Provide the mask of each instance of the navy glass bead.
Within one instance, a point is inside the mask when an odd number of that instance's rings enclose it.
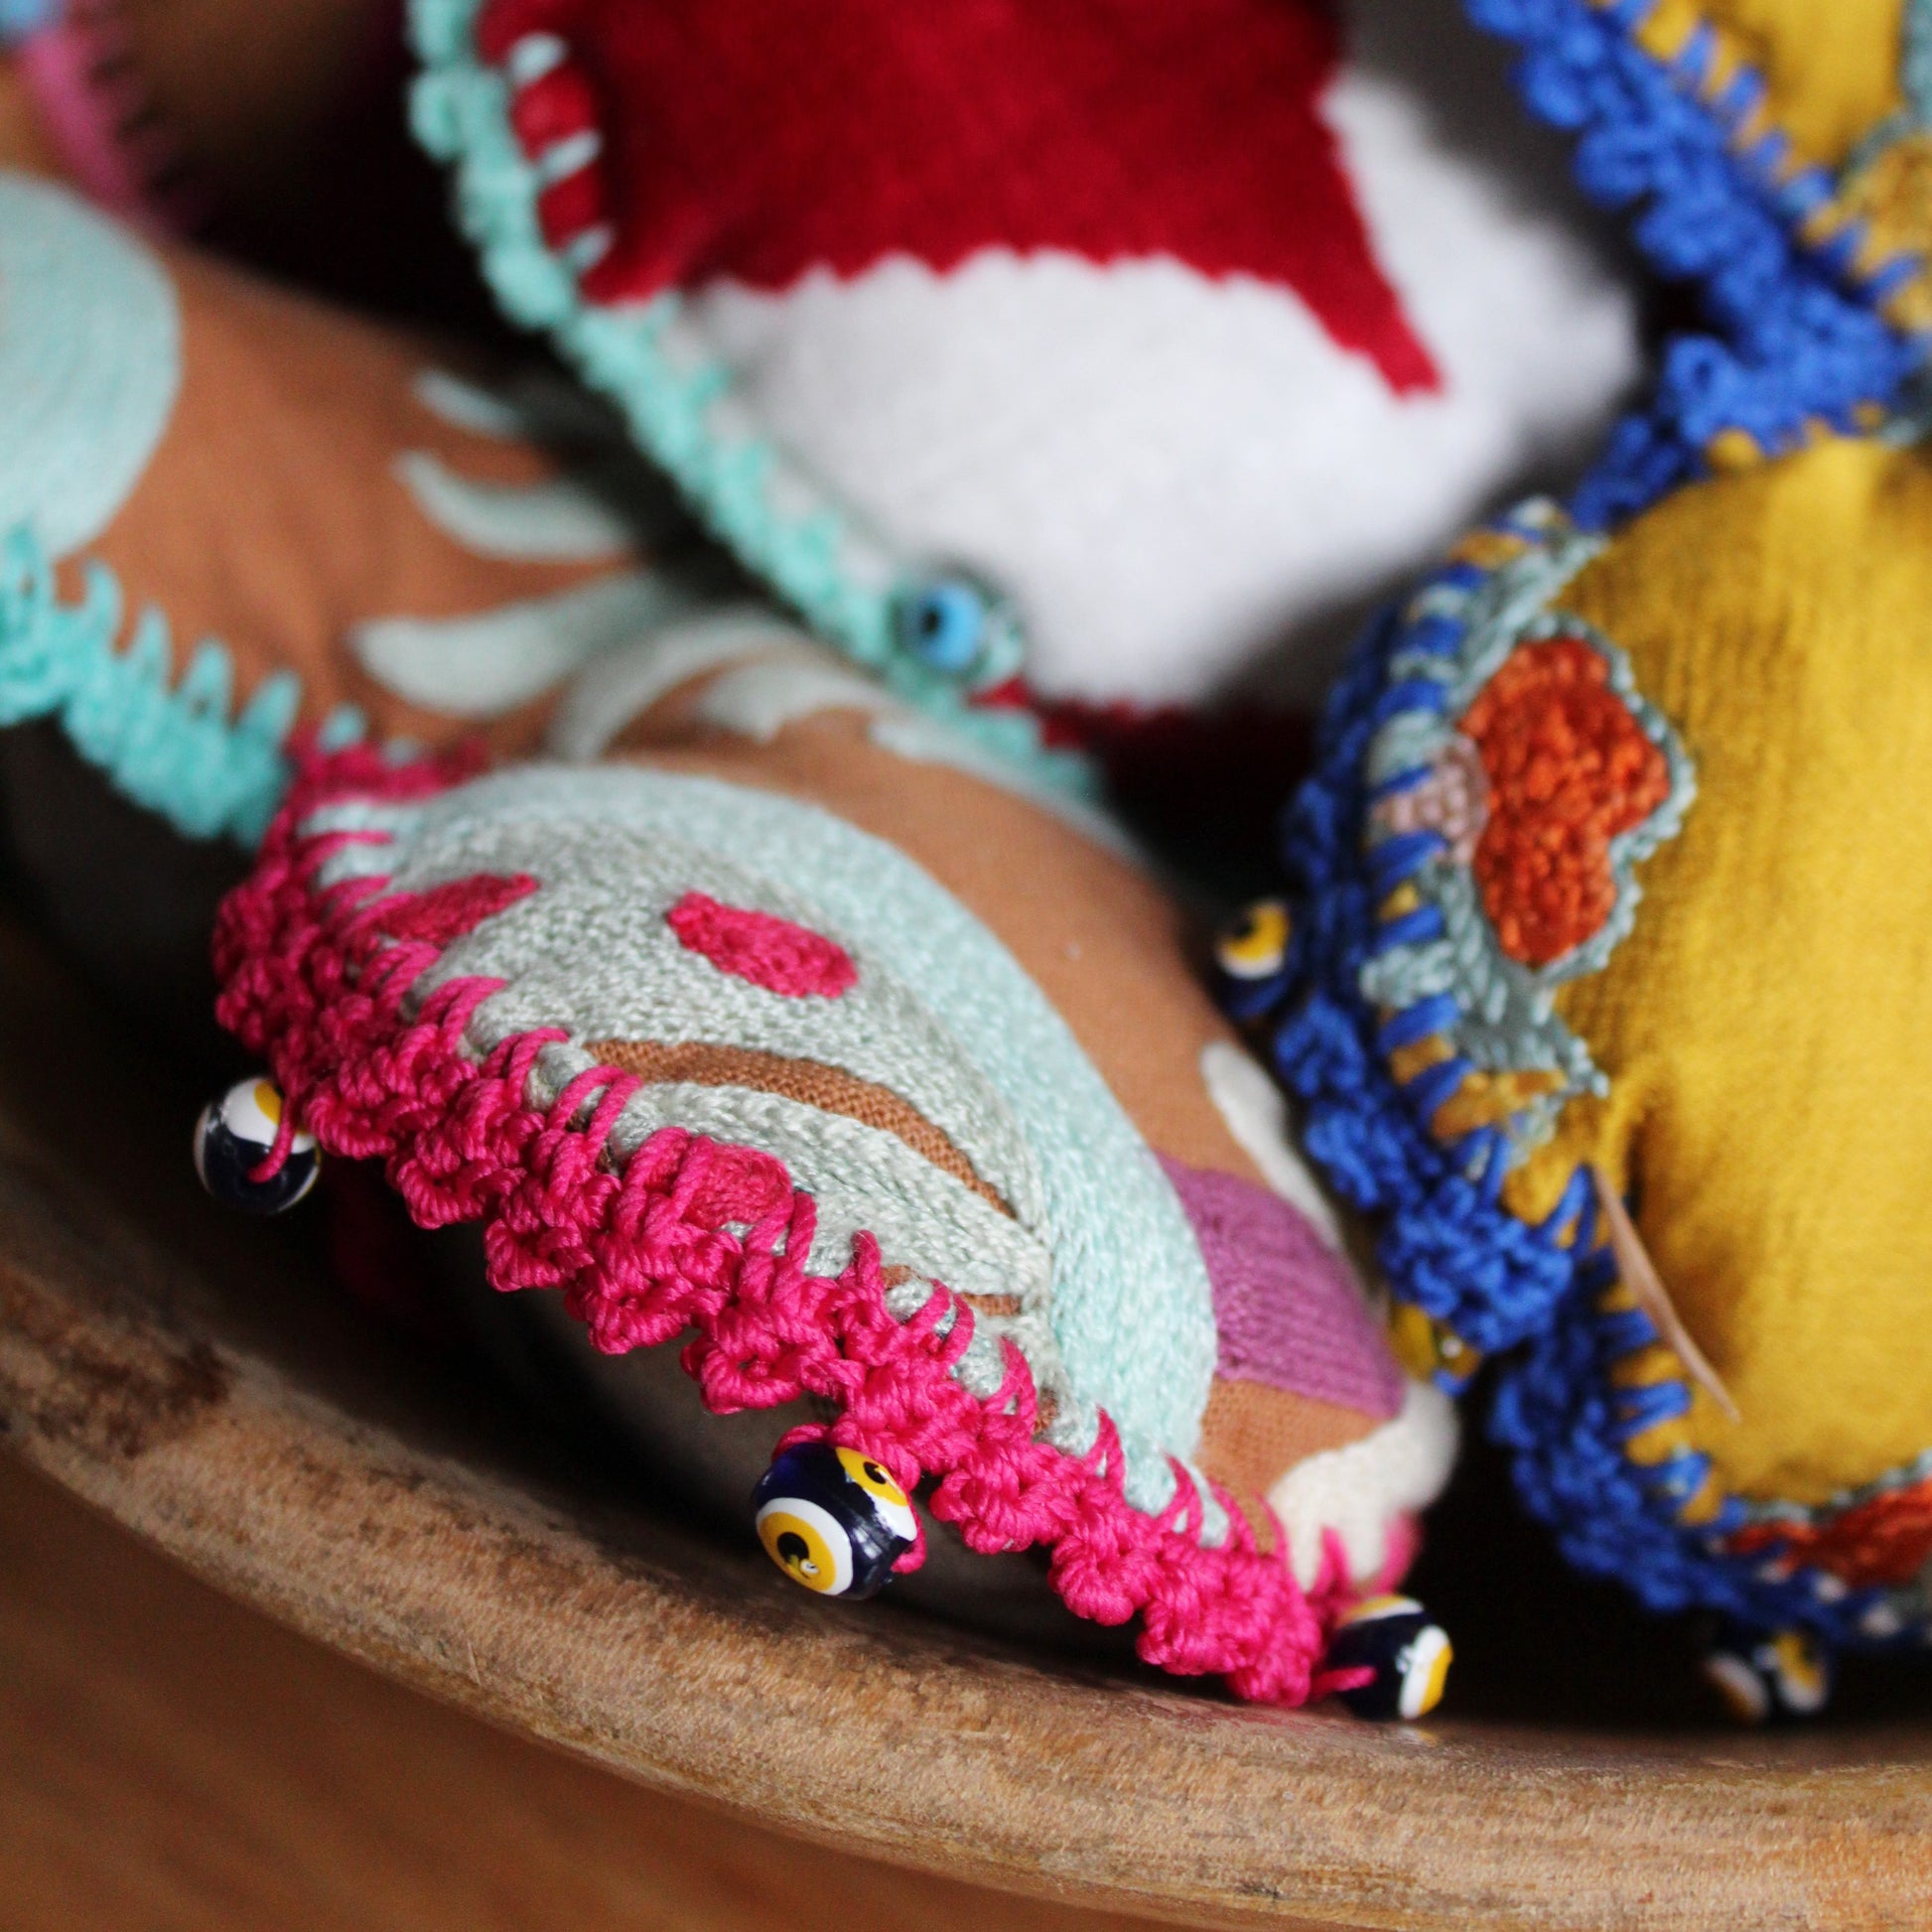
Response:
[[[1425,1716],[1440,1703],[1453,1653],[1449,1637],[1420,1604],[1408,1597],[1393,1594],[1367,1599],[1334,1632],[1323,1666],[1330,1671],[1365,1668],[1375,1673],[1370,1681],[1338,1695],[1356,1716],[1377,1720],[1413,1720]]]
[[[1703,1658],[1703,1672],[1736,1722],[1746,1725],[1809,1718],[1821,1712],[1829,1701],[1833,1677],[1830,1654],[1816,1639],[1798,1629],[1767,1633],[1727,1624]]]
[[[917,1542],[917,1522],[909,1499],[886,1469],[857,1450],[811,1442],[779,1452],[753,1494],[758,1534],[768,1555],[793,1582],[818,1593],[863,1598],[877,1594],[891,1579],[895,1562]]]
[[[1020,639],[1010,609],[993,593],[967,576],[941,576],[907,587],[897,600],[896,622],[900,647],[925,667],[941,676],[977,687],[998,683],[1018,671],[1021,655]]]
[[[270,1177],[258,1181],[250,1176],[269,1154],[279,1130],[283,1100],[275,1087],[263,1079],[250,1079],[239,1082],[204,1108],[194,1131],[195,1168],[207,1191],[223,1205],[249,1214],[272,1215],[294,1206],[312,1189],[320,1170],[320,1155],[311,1136],[297,1133],[282,1168]]]

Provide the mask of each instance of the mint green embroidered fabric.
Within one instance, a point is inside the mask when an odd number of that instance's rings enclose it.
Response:
[[[27,524],[52,557],[66,557],[96,538],[118,512],[151,460],[174,411],[182,376],[181,320],[170,276],[143,242],[63,188],[26,176],[0,173],[0,533]]]
[[[708,779],[618,766],[579,771],[537,766],[486,777],[418,807],[353,806],[316,815],[315,828],[351,823],[390,831],[395,845],[350,845],[332,859],[324,881],[375,870],[413,891],[477,873],[531,873],[541,890],[449,948],[437,974],[483,974],[508,982],[472,1024],[475,1046],[537,1026],[567,1026],[574,1040],[661,1037],[668,1012],[684,1034],[824,1059],[892,1087],[949,1133],[1052,1257],[1052,1328],[1073,1387],[1116,1418],[1145,1493],[1172,1491],[1164,1456],[1193,1450],[1215,1364],[1216,1334],[1206,1269],[1179,1200],[1148,1148],[1058,1015],[1002,943],[903,853],[811,806]],[[677,880],[799,921],[836,939],[883,990],[870,1005],[786,1000],[669,957],[663,916]],[[672,863],[688,853],[705,871],[691,880]]]

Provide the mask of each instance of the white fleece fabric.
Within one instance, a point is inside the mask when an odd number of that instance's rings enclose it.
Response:
[[[1348,60],[1325,99],[1379,260],[1445,378],[1442,392],[1396,395],[1368,358],[1339,349],[1296,294],[1246,278],[1209,279],[1168,257],[1100,266],[1069,253],[983,251],[946,276],[899,255],[847,282],[816,272],[779,296],[721,283],[694,295],[695,318],[737,368],[749,408],[839,495],[911,556],[979,570],[1013,595],[1030,631],[1030,674],[1049,693],[1145,702],[1195,701],[1243,676],[1294,700],[1316,698],[1361,611],[1518,484],[1560,477],[1587,451],[1641,371],[1636,303],[1617,258],[1565,189],[1562,151],[1528,126],[1492,49],[1442,0],[1348,0]]]
[[[1306,1459],[1281,1479],[1267,1497],[1288,1537],[1293,1570],[1304,1587],[1312,1587],[1321,1565],[1324,1531],[1332,1531],[1340,1540],[1354,1580],[1373,1580],[1387,1561],[1389,1531],[1398,1520],[1415,1515],[1439,1496],[1452,1465],[1459,1437],[1455,1411],[1449,1397],[1433,1386],[1411,1380],[1399,1416],[1359,1441]]]

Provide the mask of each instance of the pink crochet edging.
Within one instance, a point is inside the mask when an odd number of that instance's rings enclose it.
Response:
[[[442,984],[407,1018],[404,999],[454,934],[377,876],[319,886],[317,873],[334,851],[384,837],[368,830],[302,835],[302,820],[331,798],[427,796],[462,775],[447,764],[392,766],[360,748],[309,762],[267,839],[255,873],[223,902],[214,939],[221,1022],[268,1061],[286,1096],[285,1129],[298,1119],[329,1153],[385,1160],[388,1177],[422,1227],[483,1220],[490,1281],[497,1289],[557,1288],[607,1353],[698,1332],[681,1356],[714,1413],[775,1406],[812,1393],[839,1406],[836,1422],[790,1433],[862,1449],[907,1488],[936,1477],[926,1505],[981,1554],[1049,1545],[1051,1585],[1076,1613],[1107,1625],[1142,1615],[1138,1652],[1147,1663],[1179,1674],[1220,1674],[1241,1698],[1290,1705],[1355,1684],[1362,1673],[1316,1673],[1326,1639],[1352,1591],[1335,1542],[1316,1587],[1305,1594],[1282,1558],[1262,1554],[1239,1507],[1223,1494],[1230,1530],[1219,1548],[1200,1544],[1201,1495],[1177,1462],[1175,1497],[1158,1519],[1126,1501],[1118,1431],[1103,1412],[1094,1448],[1077,1457],[1035,1440],[1037,1401],[1029,1363],[1009,1341],[1004,1385],[989,1399],[972,1396],[951,1373],[973,1337],[973,1311],[942,1286],[905,1321],[891,1314],[877,1240],[860,1234],[849,1267],[835,1278],[806,1273],[816,1208],[772,1156],[664,1127],[614,1169],[605,1143],[639,1080],[609,1066],[580,1075],[544,1110],[525,1098],[537,1054],[566,1034],[543,1029],[506,1039],[479,1062],[463,1050],[467,1022],[502,982],[473,977]],[[485,909],[503,894],[495,882],[475,902]]]

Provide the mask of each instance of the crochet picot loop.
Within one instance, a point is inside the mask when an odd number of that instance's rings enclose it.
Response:
[[[199,642],[177,681],[170,628],[158,610],[140,612],[121,649],[126,614],[123,593],[112,571],[96,560],[85,564],[79,602],[62,602],[52,561],[30,527],[22,524],[0,536],[0,727],[46,718],[58,720],[76,751],[134,802],[160,814],[190,838],[227,837],[251,846],[267,826],[288,781],[301,697],[300,681],[287,671],[264,679],[238,714],[234,711],[232,658],[214,639]],[[356,741],[365,730],[359,715],[344,706],[325,723],[318,741],[329,750]]]
[[[709,530],[822,637],[914,703],[1049,786],[1089,796],[1099,781],[1084,756],[1048,742],[1031,709],[980,700],[1012,679],[1022,654],[1017,619],[1002,601],[960,577],[930,578],[838,504],[777,444],[759,433],[736,394],[733,375],[673,290],[643,302],[600,299],[598,269],[614,245],[598,89],[567,33],[577,10],[548,0],[411,0],[411,32],[424,69],[412,96],[412,126],[427,152],[456,169],[459,219],[480,250],[486,278],[512,322],[545,330],[587,383],[613,400],[639,446],[670,476]],[[981,607],[976,648],[967,654],[968,598]]]
[[[489,1278],[497,1289],[558,1288],[599,1348],[616,1353],[697,1331],[681,1357],[714,1412],[772,1407],[812,1394],[838,1409],[822,1440],[874,1459],[899,1483],[930,1482],[926,1507],[979,1553],[1049,1547],[1051,1585],[1076,1613],[1109,1624],[1140,1616],[1139,1654],[1152,1665],[1183,1674],[1220,1673],[1240,1697],[1294,1705],[1333,1688],[1316,1667],[1348,1593],[1346,1567],[1332,1541],[1321,1580],[1305,1593],[1282,1559],[1260,1553],[1243,1512],[1217,1491],[1229,1527],[1218,1545],[1202,1544],[1203,1495],[1178,1461],[1173,1500],[1157,1518],[1126,1501],[1120,1435],[1104,1412],[1088,1452],[1069,1455],[1036,1439],[1037,1397],[1026,1356],[1008,1343],[1006,1380],[991,1396],[973,1396],[952,1373],[973,1339],[971,1307],[939,1285],[905,1319],[894,1315],[878,1242],[860,1233],[840,1275],[808,1273],[816,1208],[772,1156],[664,1127],[619,1165],[605,1145],[636,1077],[595,1066],[541,1109],[529,1102],[537,1056],[564,1034],[549,1028],[512,1035],[479,1058],[466,1049],[466,1024],[500,982],[459,977],[416,996],[458,919],[419,919],[378,874],[323,885],[317,876],[334,851],[386,836],[366,829],[304,830],[325,801],[423,797],[453,782],[447,765],[394,765],[358,749],[310,762],[269,834],[256,874],[223,904],[215,944],[221,1022],[271,1064],[290,1105],[328,1152],[378,1159],[419,1225],[483,1221]]]
[[[1575,174],[1584,192],[1601,207],[1629,214],[1635,242],[1665,280],[1693,282],[1718,334],[1682,337],[1669,347],[1653,402],[1623,423],[1571,507],[1582,527],[1602,528],[1713,467],[1733,466],[1800,447],[1824,429],[1868,429],[1932,348],[1920,303],[1929,278],[1923,254],[1875,247],[1855,204],[1823,170],[1805,166],[1765,109],[1766,84],[1694,10],[1650,0],[1465,0],[1473,22],[1522,49],[1517,81],[1532,113],[1575,139]]]

